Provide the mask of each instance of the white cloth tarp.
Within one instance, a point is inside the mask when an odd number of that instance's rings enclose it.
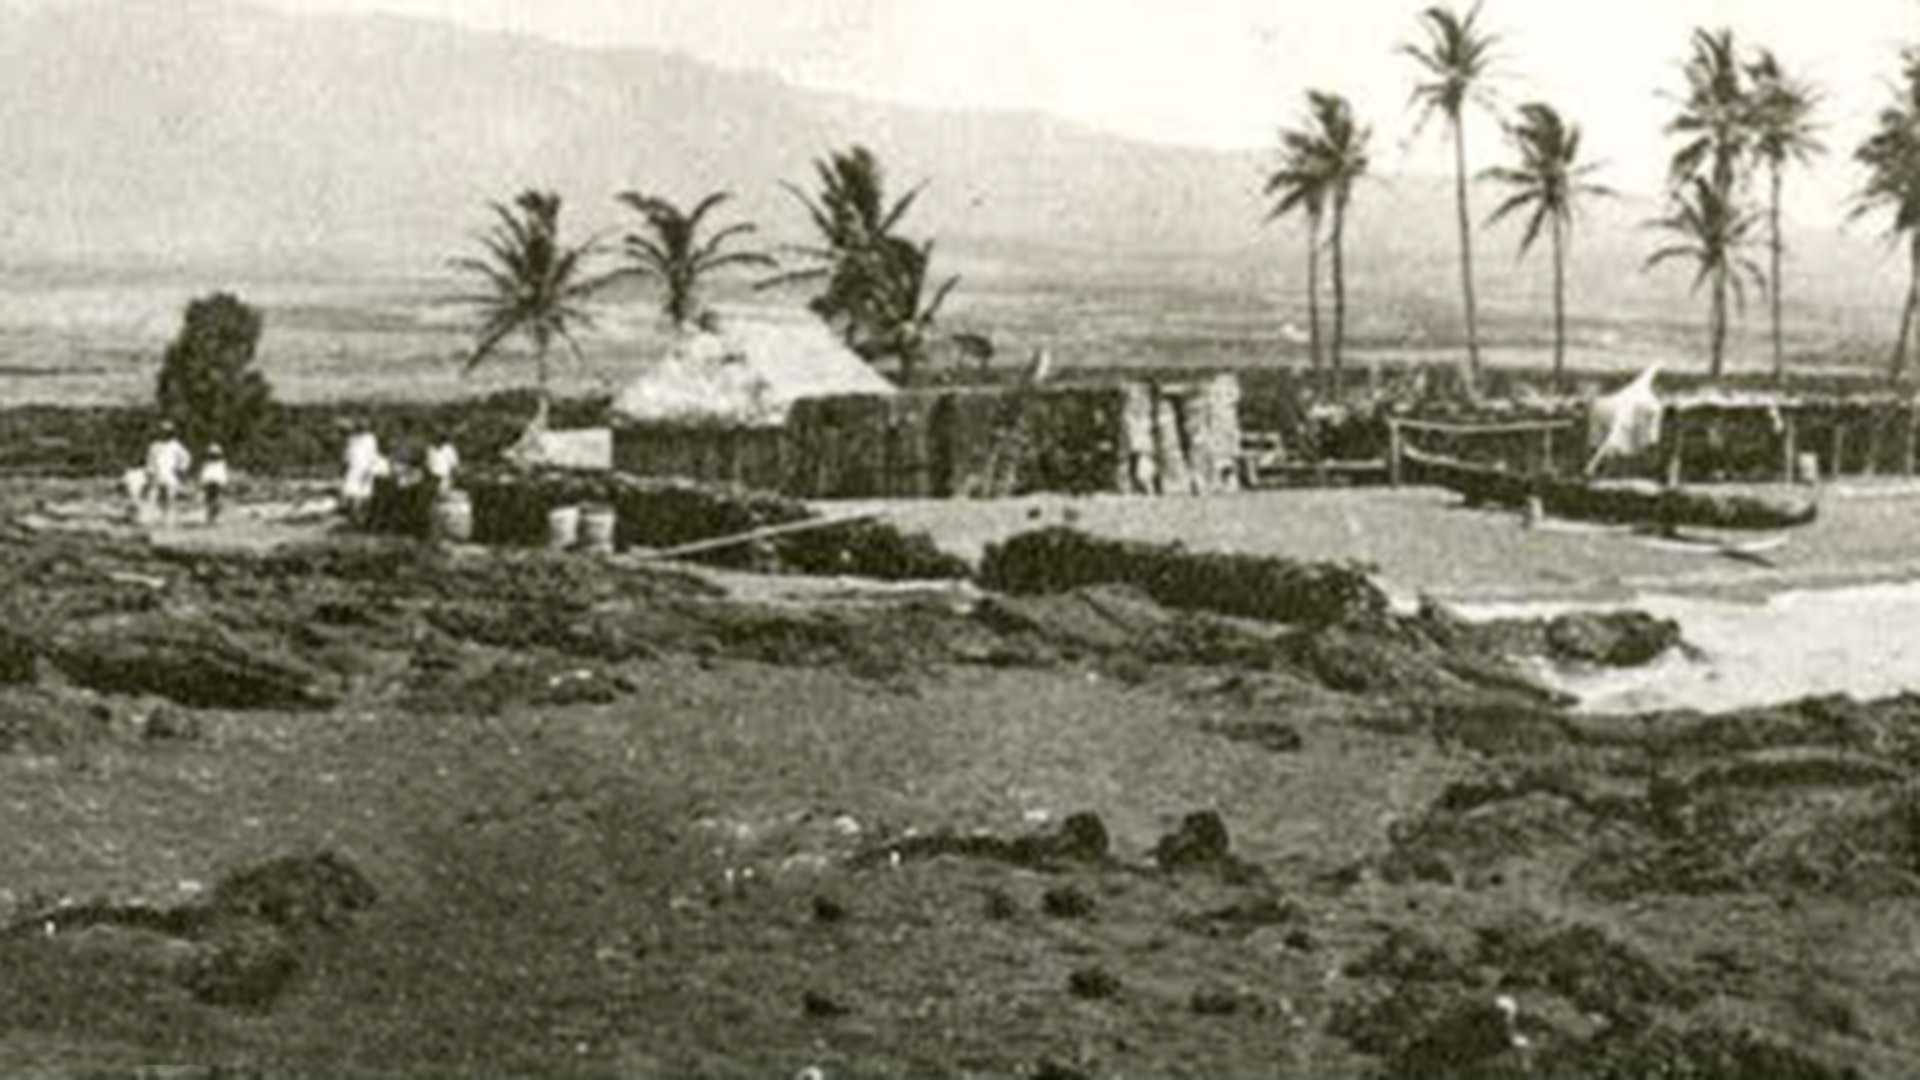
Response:
[[[714,423],[735,426],[770,426],[784,423],[792,404],[801,398],[849,394],[892,394],[894,385],[841,342],[826,325],[814,319],[741,318],[725,321],[718,332],[694,332],[680,339],[651,367],[621,390],[614,403],[614,415],[627,422],[678,424]]]
[[[546,467],[595,471],[611,470],[613,463],[613,441],[611,428],[554,430],[549,427],[547,406],[543,400],[535,417],[517,440],[503,452],[503,458],[513,464],[525,467]]]
[[[1653,386],[1660,367],[1656,364],[1649,367],[1623,389],[1594,400],[1589,413],[1589,445],[1591,452],[1588,468],[1589,473],[1608,458],[1632,456],[1658,445],[1660,440],[1663,405]]]

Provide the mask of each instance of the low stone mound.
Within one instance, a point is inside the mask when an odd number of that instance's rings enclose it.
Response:
[[[1020,534],[987,549],[981,568],[981,583],[998,591],[1019,595],[1055,593],[1100,584],[1132,585],[1169,608],[1193,609],[1276,622],[1315,626],[1384,619],[1388,600],[1363,567],[1349,564],[1297,562],[1280,558],[1191,552],[1180,546],[1109,540],[1067,527],[1052,527]]]
[[[166,614],[111,616],[63,626],[46,646],[52,664],[73,683],[107,694],[156,695],[191,708],[308,710],[330,708],[335,698],[323,686],[320,674],[274,642],[253,640],[227,631],[210,621]]]
[[[1058,869],[1074,864],[1101,864],[1111,859],[1111,841],[1105,822],[1096,814],[1082,811],[1064,818],[1057,827],[1011,838],[989,833],[960,833],[948,831],[900,837],[858,853],[852,860],[854,866],[872,866],[949,857],[984,859],[1032,869]]]
[[[228,875],[201,901],[172,908],[101,903],[65,906],[33,912],[0,932],[0,959],[34,964],[54,956],[63,962],[84,954],[92,968],[122,990],[171,981],[205,1004],[259,1011],[271,1008],[295,980],[321,936],[346,931],[354,918],[377,902],[377,890],[349,861],[329,851],[311,855],[281,857]]]
[[[745,534],[757,530],[823,520],[807,503],[776,494],[743,488],[678,481],[643,480],[632,476],[545,470],[502,470],[473,475],[462,482],[472,500],[474,541],[495,546],[539,546],[547,543],[550,512],[565,506],[604,506],[615,513],[615,547],[666,549]],[[966,561],[940,550],[925,533],[906,533],[886,521],[863,519],[687,555],[695,561],[743,569],[815,575],[845,575],[887,580],[959,579],[971,575]]]

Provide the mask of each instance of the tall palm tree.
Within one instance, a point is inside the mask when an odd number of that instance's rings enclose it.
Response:
[[[1867,169],[1867,178],[1855,199],[1854,217],[1885,210],[1891,214],[1890,237],[1909,241],[1910,283],[1890,370],[1895,379],[1904,373],[1909,340],[1920,301],[1920,49],[1909,48],[1902,55],[1902,84],[1896,88],[1895,102],[1879,112],[1875,132],[1855,151],[1855,160]]]
[[[1444,117],[1452,133],[1455,162],[1457,218],[1460,238],[1460,262],[1468,346],[1468,385],[1476,385],[1480,366],[1472,252],[1464,110],[1471,103],[1487,104],[1486,80],[1493,65],[1498,36],[1479,28],[1480,4],[1476,3],[1463,17],[1451,8],[1430,7],[1421,14],[1421,25],[1426,34],[1425,45],[1405,44],[1400,49],[1421,67],[1423,80],[1415,90],[1414,99],[1422,108],[1421,125],[1436,114]]]
[[[1724,198],[1732,198],[1743,178],[1744,160],[1752,145],[1752,102],[1731,29],[1712,31],[1696,28],[1691,36],[1691,54],[1681,70],[1687,87],[1679,102],[1679,111],[1667,127],[1668,134],[1683,140],[1671,161],[1671,182],[1677,189],[1696,177],[1706,177]]]
[[[1321,236],[1330,186],[1324,172],[1318,139],[1311,129],[1281,131],[1282,154],[1279,167],[1267,178],[1264,191],[1275,203],[1266,220],[1272,222],[1301,211],[1307,228],[1307,279],[1311,368],[1317,380],[1324,374],[1319,294],[1319,259]]]
[[[1751,107],[1749,117],[1754,156],[1767,168],[1770,184],[1768,213],[1770,262],[1769,291],[1775,379],[1784,378],[1785,362],[1783,331],[1783,264],[1784,245],[1781,226],[1781,207],[1785,168],[1791,164],[1807,164],[1823,150],[1812,115],[1819,100],[1811,85],[1786,73],[1771,50],[1761,49],[1747,69],[1750,86]]]
[[[1354,185],[1369,169],[1370,128],[1358,122],[1348,101],[1338,94],[1315,90],[1307,93],[1307,108],[1302,127],[1282,133],[1282,164],[1268,179],[1265,192],[1276,199],[1269,221],[1302,209],[1309,224],[1308,271],[1311,338],[1315,370],[1321,366],[1321,340],[1318,304],[1318,256],[1322,226],[1331,210],[1330,244],[1334,293],[1334,327],[1330,368],[1336,387],[1342,367],[1345,324],[1344,231]]]
[[[688,212],[665,198],[628,191],[617,198],[641,216],[646,231],[628,234],[623,243],[628,262],[627,274],[659,281],[664,289],[663,311],[675,329],[683,329],[704,312],[699,293],[706,278],[729,267],[775,267],[774,259],[760,251],[727,251],[729,243],[756,231],[752,223],[740,222],[721,228],[702,240],[701,227],[706,216],[732,197],[724,191],[707,195]]]
[[[594,241],[569,246],[561,241],[559,221],[562,201],[557,194],[528,189],[518,196],[511,207],[498,203],[490,204],[497,220],[492,228],[478,237],[486,256],[454,258],[452,267],[479,277],[482,291],[463,298],[475,307],[479,320],[475,347],[465,362],[469,371],[481,364],[509,337],[518,334],[531,345],[537,369],[537,388],[543,416],[549,402],[549,351],[556,340],[565,344],[577,360],[584,360],[573,331],[591,325],[592,319],[583,302],[607,279],[588,275],[586,266],[599,247]]]
[[[1691,288],[1697,291],[1704,282],[1711,285],[1709,316],[1711,375],[1718,378],[1723,372],[1730,300],[1744,305],[1746,280],[1764,286],[1764,274],[1746,253],[1752,243],[1757,216],[1723,194],[1720,188],[1707,177],[1695,177],[1673,192],[1671,214],[1651,224],[1674,235],[1678,241],[1653,252],[1645,264],[1649,269],[1675,259],[1691,260],[1697,271]]]
[[[810,265],[778,276],[762,285],[811,280],[823,282],[822,291],[809,302],[810,308],[838,329],[851,348],[870,361],[889,359],[899,362],[902,381],[912,382],[927,356],[935,318],[960,279],[951,276],[929,290],[933,244],[905,239],[897,230],[919,195],[919,187],[894,200],[887,199],[882,169],[870,150],[857,145],[814,162],[819,193],[810,195],[791,183],[785,186],[802,203],[820,236],[819,244],[796,250]]]
[[[1509,137],[1519,157],[1516,166],[1492,168],[1481,175],[1509,187],[1511,193],[1488,220],[1490,225],[1520,211],[1531,211],[1519,245],[1522,256],[1529,251],[1545,229],[1552,240],[1554,308],[1554,374],[1556,382],[1563,380],[1566,336],[1565,309],[1565,262],[1580,199],[1611,194],[1609,189],[1588,180],[1600,166],[1579,161],[1582,137],[1579,126],[1567,123],[1551,105],[1535,102],[1520,106],[1520,121],[1508,127]]]

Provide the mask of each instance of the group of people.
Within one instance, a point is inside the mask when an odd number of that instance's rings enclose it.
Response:
[[[155,438],[148,444],[144,465],[128,470],[123,477],[123,488],[131,506],[130,513],[136,522],[147,521],[152,509],[157,509],[162,524],[173,525],[179,508],[187,500],[189,489],[197,483],[209,525],[218,522],[224,507],[226,491],[231,482],[231,474],[221,446],[217,442],[208,445],[196,479],[193,470],[193,456],[170,423],[163,423]]]
[[[123,473],[122,484],[133,522],[143,525],[157,518],[162,525],[172,525],[196,487],[204,509],[207,524],[219,523],[233,477],[222,447],[217,443],[208,444],[196,475],[194,457],[171,422],[164,422],[147,448],[144,464]],[[340,494],[341,510],[354,522],[363,521],[379,481],[395,476],[394,463],[382,452],[376,434],[361,425],[347,438]],[[426,451],[420,466],[435,495],[452,491],[461,458],[451,438],[441,434]]]
[[[341,510],[349,520],[358,523],[365,520],[377,486],[381,481],[390,479],[411,480],[411,469],[403,467],[397,476],[394,462],[382,451],[377,435],[363,425],[357,425],[348,437],[344,457],[344,471],[340,491]],[[425,480],[436,496],[453,490],[461,458],[451,438],[443,433],[437,436],[426,451],[420,465]]]

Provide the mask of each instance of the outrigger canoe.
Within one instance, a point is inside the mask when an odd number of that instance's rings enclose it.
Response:
[[[1463,495],[1472,504],[1491,504],[1523,508],[1536,497],[1547,514],[1560,518],[1614,524],[1658,524],[1666,527],[1735,530],[1774,530],[1810,524],[1818,515],[1818,502],[1810,491],[1708,491],[1697,488],[1668,488],[1649,481],[1596,481],[1524,474],[1498,467],[1470,462],[1402,447],[1403,472],[1408,480],[1447,488]]]

